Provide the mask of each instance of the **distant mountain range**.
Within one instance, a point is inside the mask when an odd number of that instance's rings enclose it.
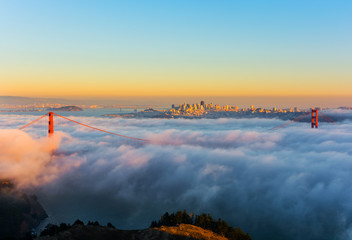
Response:
[[[70,102],[69,100],[58,98],[36,98],[30,97],[12,96],[0,96],[0,104],[22,104],[39,103],[66,103]]]

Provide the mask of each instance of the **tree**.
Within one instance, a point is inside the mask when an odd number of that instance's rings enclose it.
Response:
[[[107,223],[107,227],[115,229],[115,226],[113,225],[109,222]]]
[[[191,224],[202,228],[207,229],[226,237],[231,240],[252,240],[248,233],[244,234],[240,228],[234,228],[229,226],[225,221],[220,218],[216,221],[214,221],[210,214],[203,213],[195,216],[194,223],[193,220],[193,214],[188,214],[185,209],[183,212],[179,211],[175,213],[170,214],[167,212],[163,215],[159,221],[152,221],[151,227],[170,226],[175,226],[179,224]]]
[[[77,219],[73,224],[74,225],[80,225],[84,226],[84,224],[81,220]]]

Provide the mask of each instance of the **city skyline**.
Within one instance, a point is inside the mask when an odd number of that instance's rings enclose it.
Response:
[[[247,97],[241,97],[237,96],[229,97],[199,97],[195,96],[191,97],[141,97],[143,96],[133,97],[105,98],[39,98],[7,96],[0,96],[0,108],[2,106],[29,105],[45,103],[66,105],[88,105],[111,106],[117,105],[122,106],[138,106],[145,107],[152,106],[158,108],[166,108],[175,103],[183,103],[188,102],[192,103],[204,100],[209,103],[224,105],[238,106],[242,108],[252,105],[261,108],[270,108],[275,107],[284,108],[297,107],[305,109],[313,108],[317,107],[328,108],[351,107],[351,102],[349,97],[279,97],[265,97],[261,96]]]
[[[250,3],[237,1],[231,2],[205,1],[201,3],[185,1],[169,2],[158,1],[138,2],[125,2],[55,1],[47,2],[42,0],[25,2],[1,1],[0,16],[0,27],[2,34],[0,49],[1,79],[0,95],[39,97],[91,98],[141,96],[158,97],[202,96],[280,97],[287,96],[292,97],[313,96],[322,100],[327,97],[334,98],[343,97],[350,101],[352,84],[351,78],[352,50],[350,44],[352,33],[350,26],[352,22],[351,12],[352,5],[351,1],[323,1],[315,2],[299,1],[285,2],[275,1],[267,2],[255,1]]]
[[[203,101],[214,104],[225,105],[238,106],[241,108],[247,107],[253,105],[258,108],[270,108],[275,107],[284,108],[297,107],[305,109],[320,107],[325,108],[351,107],[351,102],[349,98],[341,96],[337,97],[274,97],[252,96],[242,97],[238,96],[228,97],[200,97],[196,96],[188,97],[179,96],[173,97],[148,97],[138,96],[138,97],[94,98],[39,98],[7,96],[0,96],[0,109],[1,107],[20,105],[29,105],[45,103],[67,105],[89,105],[110,106],[134,106],[147,107],[151,106],[159,108],[166,108],[176,103],[191,103]]]

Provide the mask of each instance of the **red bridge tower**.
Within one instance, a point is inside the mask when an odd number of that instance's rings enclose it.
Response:
[[[318,128],[318,109],[312,109],[312,116],[311,127],[313,128],[315,128],[313,127]]]
[[[48,135],[49,137],[53,135],[54,131],[54,125],[53,116],[53,112],[49,112],[49,122],[48,131]]]

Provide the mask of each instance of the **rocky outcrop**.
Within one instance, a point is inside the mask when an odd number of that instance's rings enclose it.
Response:
[[[32,229],[38,226],[41,220],[45,219],[47,215],[45,211],[38,201],[35,195],[30,196],[25,193],[21,191],[14,190],[10,184],[4,183],[6,184],[1,183],[0,190],[0,239],[13,238],[17,239],[23,237],[32,231]]]

